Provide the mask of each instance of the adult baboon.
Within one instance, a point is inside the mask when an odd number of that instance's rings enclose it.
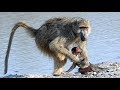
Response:
[[[38,47],[43,53],[51,57],[53,57],[54,61],[54,71],[53,75],[60,75],[62,73],[67,60],[67,58],[68,58],[74,62],[80,62],[80,59],[76,58],[70,51],[69,53],[68,46],[71,45],[73,43],[75,43],[82,49],[85,56],[84,62],[85,64],[82,68],[88,67],[89,66],[87,50],[86,48],[87,38],[91,31],[91,26],[89,21],[83,18],[69,18],[64,17],[60,18],[53,18],[46,21],[39,29],[35,29],[23,22],[18,22],[13,28],[11,33],[9,42],[6,56],[5,63],[5,73],[7,73],[7,68],[9,53],[13,37],[13,36],[15,32],[18,27],[23,27],[29,30],[31,34],[35,36],[35,40]]]

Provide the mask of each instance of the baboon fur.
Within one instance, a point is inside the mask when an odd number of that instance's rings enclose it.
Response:
[[[53,18],[46,21],[40,28],[36,29],[35,29],[29,25],[23,22],[18,22],[13,28],[11,33],[9,42],[8,46],[9,46],[7,51],[6,60],[6,67],[7,65],[7,61],[9,56],[9,52],[12,40],[14,33],[19,26],[26,28],[35,38],[36,44],[41,51],[45,54],[54,59],[54,70],[53,75],[59,75],[63,72],[64,68],[65,65],[68,58],[72,61],[75,62],[80,62],[80,60],[76,59],[76,58],[69,50],[68,46],[74,43],[78,44],[78,45],[82,50],[83,48],[83,52],[86,57],[85,61],[86,65],[85,67],[89,66],[88,60],[88,56],[86,46],[86,41],[83,41],[81,40],[79,31],[78,31],[80,27],[86,27],[86,28],[90,29],[91,27],[89,21],[85,19],[77,17],[73,18],[63,17],[59,17],[57,18]],[[89,29],[88,32],[87,34],[89,35],[90,31]]]

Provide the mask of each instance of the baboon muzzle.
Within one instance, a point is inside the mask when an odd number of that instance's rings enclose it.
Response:
[[[80,37],[82,41],[86,41],[87,39],[86,35],[84,35],[81,31],[80,33]]]

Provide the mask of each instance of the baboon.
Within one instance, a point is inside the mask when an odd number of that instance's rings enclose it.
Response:
[[[65,72],[70,72],[71,71],[77,66],[81,67],[79,65],[83,65],[85,64],[81,62],[84,61],[84,56],[82,52],[82,49],[77,47],[73,47],[71,50],[72,54],[74,55],[82,61],[79,63],[79,64],[74,62],[73,62],[72,66]],[[80,63],[81,63],[82,64],[80,64]]]
[[[13,36],[15,32],[18,27],[22,27],[28,30],[35,38],[36,44],[39,49],[45,54],[53,58],[54,60],[54,70],[53,75],[59,75],[64,71],[64,67],[66,63],[67,59],[69,59],[73,62],[77,63],[81,62],[80,59],[76,58],[70,51],[69,53],[69,48],[68,48],[70,44],[76,43],[82,50],[85,57],[84,61],[85,65],[80,68],[84,68],[89,66],[88,58],[88,54],[86,46],[87,40],[88,37],[91,31],[91,26],[89,21],[83,18],[77,17],[69,18],[71,17],[54,17],[56,18],[52,18],[46,21],[45,22],[40,28],[36,29],[35,29],[29,25],[23,22],[20,22],[16,23],[12,30],[9,41],[8,46],[7,53],[5,59],[5,68],[4,73],[7,73],[8,61],[9,54],[12,41],[13,37]]]

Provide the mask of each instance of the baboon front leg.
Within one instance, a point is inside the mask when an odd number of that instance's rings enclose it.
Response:
[[[65,66],[67,60],[64,55],[63,55],[59,53],[58,54],[56,57],[55,59],[54,57],[54,71],[53,75],[57,76],[61,74],[64,70],[64,66]]]
[[[54,53],[58,53],[62,54],[66,57],[73,61],[74,62],[79,62],[79,59],[76,57],[71,53],[67,50],[68,49],[64,47],[64,43],[60,42],[57,41],[59,40],[56,40],[52,41],[49,45],[50,50],[54,52]]]
[[[88,58],[88,52],[86,46],[86,42],[78,42],[79,49],[80,47],[82,50],[82,52],[84,56],[84,61],[82,61],[80,66],[82,67],[80,68],[85,68],[89,66],[90,64]]]

